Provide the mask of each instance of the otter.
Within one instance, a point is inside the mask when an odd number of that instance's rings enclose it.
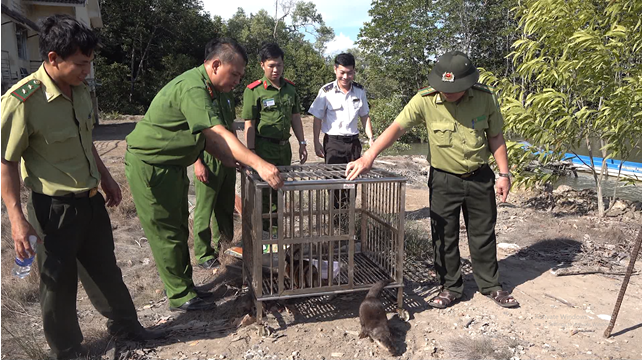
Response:
[[[292,280],[293,289],[298,289],[302,286],[306,288],[315,287],[319,287],[319,275],[317,267],[308,260],[302,259],[301,254],[301,245],[293,245],[292,253],[292,260],[290,257],[289,253],[286,253],[285,262],[286,260],[285,269],[285,277],[290,278],[291,264],[293,269]],[[300,274],[303,273],[303,285],[300,284]],[[310,284],[310,274],[311,272],[312,284]]]
[[[388,350],[395,357],[397,350],[393,343],[391,333],[388,325],[388,321],[383,304],[379,298],[380,293],[385,286],[389,284],[392,280],[382,280],[374,284],[369,291],[359,308],[359,314],[361,326],[361,332],[358,337],[362,338],[369,337],[379,345]]]

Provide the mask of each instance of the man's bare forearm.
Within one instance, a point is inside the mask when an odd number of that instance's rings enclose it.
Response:
[[[313,133],[314,141],[319,141],[319,137],[321,132],[322,123],[322,119],[320,119],[316,117],[314,117],[313,120]]]
[[[102,178],[107,178],[111,177],[111,175],[108,169],[104,164],[98,153],[96,147],[95,149],[95,145],[92,144],[92,152],[94,156],[98,171],[101,175]]]
[[[255,128],[252,120],[245,120],[245,127],[244,131],[245,135],[245,141],[247,146],[250,150],[254,150],[255,148]]]
[[[16,224],[16,222],[22,222],[26,221],[21,205],[20,194],[20,179],[18,162],[12,162],[1,159],[1,195],[7,209],[7,211],[11,224]]]
[[[300,114],[293,114],[292,117],[292,128],[296,137],[298,140],[300,142],[305,140],[304,135],[303,127]]]
[[[368,139],[372,139],[373,137],[372,123],[370,118],[369,115],[365,115],[367,116],[361,117],[363,127]]]
[[[488,138],[489,147],[496,161],[500,173],[508,173],[509,169],[507,151],[505,140],[502,133],[501,133],[493,137]]]
[[[251,167],[255,169],[263,163],[262,159],[248,149],[229,131],[221,125],[216,126],[202,131],[206,138],[206,151],[222,161],[224,165],[231,167],[235,167],[235,161]]]

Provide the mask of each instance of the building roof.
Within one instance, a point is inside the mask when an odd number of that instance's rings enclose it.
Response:
[[[4,4],[1,4],[1,13],[11,18],[15,21],[23,25],[28,27],[34,31],[39,32],[39,26],[35,23],[27,18],[23,15],[11,9]]]

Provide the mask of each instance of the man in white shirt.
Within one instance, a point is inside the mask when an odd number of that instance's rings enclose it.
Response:
[[[369,108],[364,87],[353,81],[355,74],[355,60],[353,55],[349,53],[341,53],[335,59],[335,68],[336,80],[323,86],[308,112],[314,116],[314,146],[316,155],[325,159],[325,164],[345,164],[360,158],[362,147],[359,139],[358,122],[360,118],[370,143],[372,142],[372,126],[369,114]],[[325,134],[322,146],[319,140],[320,130]]]

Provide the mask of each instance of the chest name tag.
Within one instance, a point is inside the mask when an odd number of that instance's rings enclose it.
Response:
[[[263,103],[264,107],[268,107],[276,105],[275,104],[275,100],[272,98],[268,99],[263,100]]]

